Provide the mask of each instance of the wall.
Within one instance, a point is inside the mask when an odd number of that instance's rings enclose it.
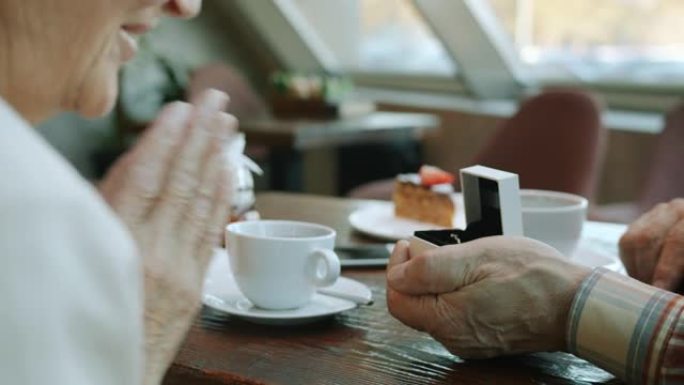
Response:
[[[256,71],[248,55],[244,55],[232,32],[230,18],[225,15],[223,10],[214,1],[205,1],[203,11],[197,18],[190,20],[165,19],[158,29],[151,33],[149,40],[155,51],[178,62],[182,62],[190,67],[196,67],[200,65],[218,61],[230,63],[251,78],[261,77],[260,73]]]

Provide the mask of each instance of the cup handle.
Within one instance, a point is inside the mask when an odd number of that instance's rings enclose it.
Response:
[[[320,287],[325,287],[330,286],[335,283],[340,274],[341,270],[340,262],[338,256],[332,250],[326,249],[316,249],[310,255],[308,272],[315,286]]]

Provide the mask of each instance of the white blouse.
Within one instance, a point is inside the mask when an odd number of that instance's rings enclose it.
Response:
[[[0,98],[0,384],[27,385],[122,385],[141,384],[143,365],[143,305],[141,265],[134,242],[125,228],[95,190],[24,121]]]

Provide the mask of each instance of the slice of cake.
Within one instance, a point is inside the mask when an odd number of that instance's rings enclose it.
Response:
[[[402,174],[397,177],[393,197],[396,216],[434,224],[448,228],[453,227],[453,219],[455,212],[455,205],[452,199],[454,175],[433,166],[422,166],[418,174]]]

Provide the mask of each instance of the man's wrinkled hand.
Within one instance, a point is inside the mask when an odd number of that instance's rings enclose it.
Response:
[[[583,279],[591,272],[587,269],[567,263],[556,250],[539,242],[524,238],[490,237],[458,245],[443,247],[429,251],[422,255],[410,256],[407,243],[403,241],[397,244],[388,267],[387,301],[390,312],[406,325],[428,333],[453,353],[464,358],[482,358],[526,352],[564,350],[566,322],[573,298]]]
[[[680,290],[684,279],[684,199],[679,198],[667,203],[660,204],[631,224],[620,240],[620,255],[629,275],[643,282],[666,290],[675,291]]]

